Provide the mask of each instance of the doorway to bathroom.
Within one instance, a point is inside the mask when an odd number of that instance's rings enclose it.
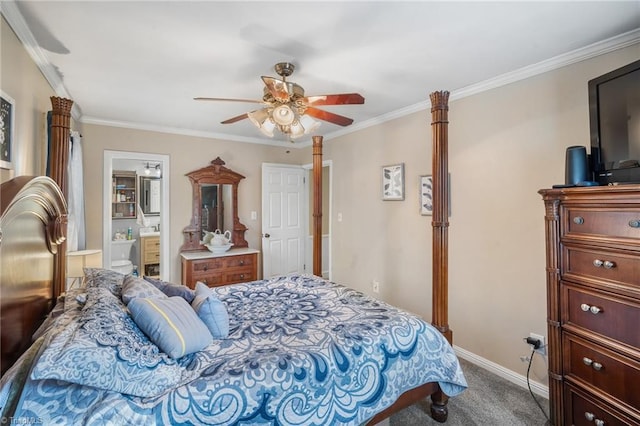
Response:
[[[169,194],[170,172],[169,155],[124,151],[114,151],[106,150],[104,154],[103,199],[103,264],[105,268],[117,270],[124,273],[132,272],[135,268],[140,276],[149,275],[168,280],[170,276],[169,235]]]

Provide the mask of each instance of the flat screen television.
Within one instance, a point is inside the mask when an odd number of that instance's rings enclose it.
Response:
[[[602,185],[624,183],[640,183],[640,60],[632,63],[603,75],[588,82],[591,147],[590,165],[594,175],[594,180]]]

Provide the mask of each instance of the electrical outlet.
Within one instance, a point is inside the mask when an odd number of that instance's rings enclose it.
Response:
[[[372,291],[375,293],[379,293],[379,289],[380,283],[376,280],[372,280]]]
[[[544,336],[533,333],[530,333],[528,337],[539,340],[541,343],[540,347],[535,351],[539,353],[544,356],[547,354],[546,349],[546,339]]]

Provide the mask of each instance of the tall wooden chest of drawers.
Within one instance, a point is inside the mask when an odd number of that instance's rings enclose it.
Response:
[[[540,190],[545,206],[546,255],[550,414],[553,425],[640,425],[640,185],[621,185],[617,186]]]
[[[182,284],[194,289],[196,282],[200,281],[211,287],[221,286],[236,283],[252,281],[257,279],[258,263],[258,250],[247,248],[232,249],[222,254],[214,254],[208,251],[201,251],[185,252],[181,253],[182,263]]]

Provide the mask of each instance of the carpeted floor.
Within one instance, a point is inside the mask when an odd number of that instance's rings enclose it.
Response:
[[[463,359],[459,359],[469,386],[463,393],[450,399],[448,404],[449,410],[448,420],[444,424],[434,421],[430,416],[430,401],[422,401],[395,414],[388,421],[390,426],[419,426],[437,425],[460,426],[480,425],[503,426],[543,426],[548,423],[544,415],[533,399],[529,391]],[[549,409],[548,400],[536,394],[536,398],[548,415]]]

